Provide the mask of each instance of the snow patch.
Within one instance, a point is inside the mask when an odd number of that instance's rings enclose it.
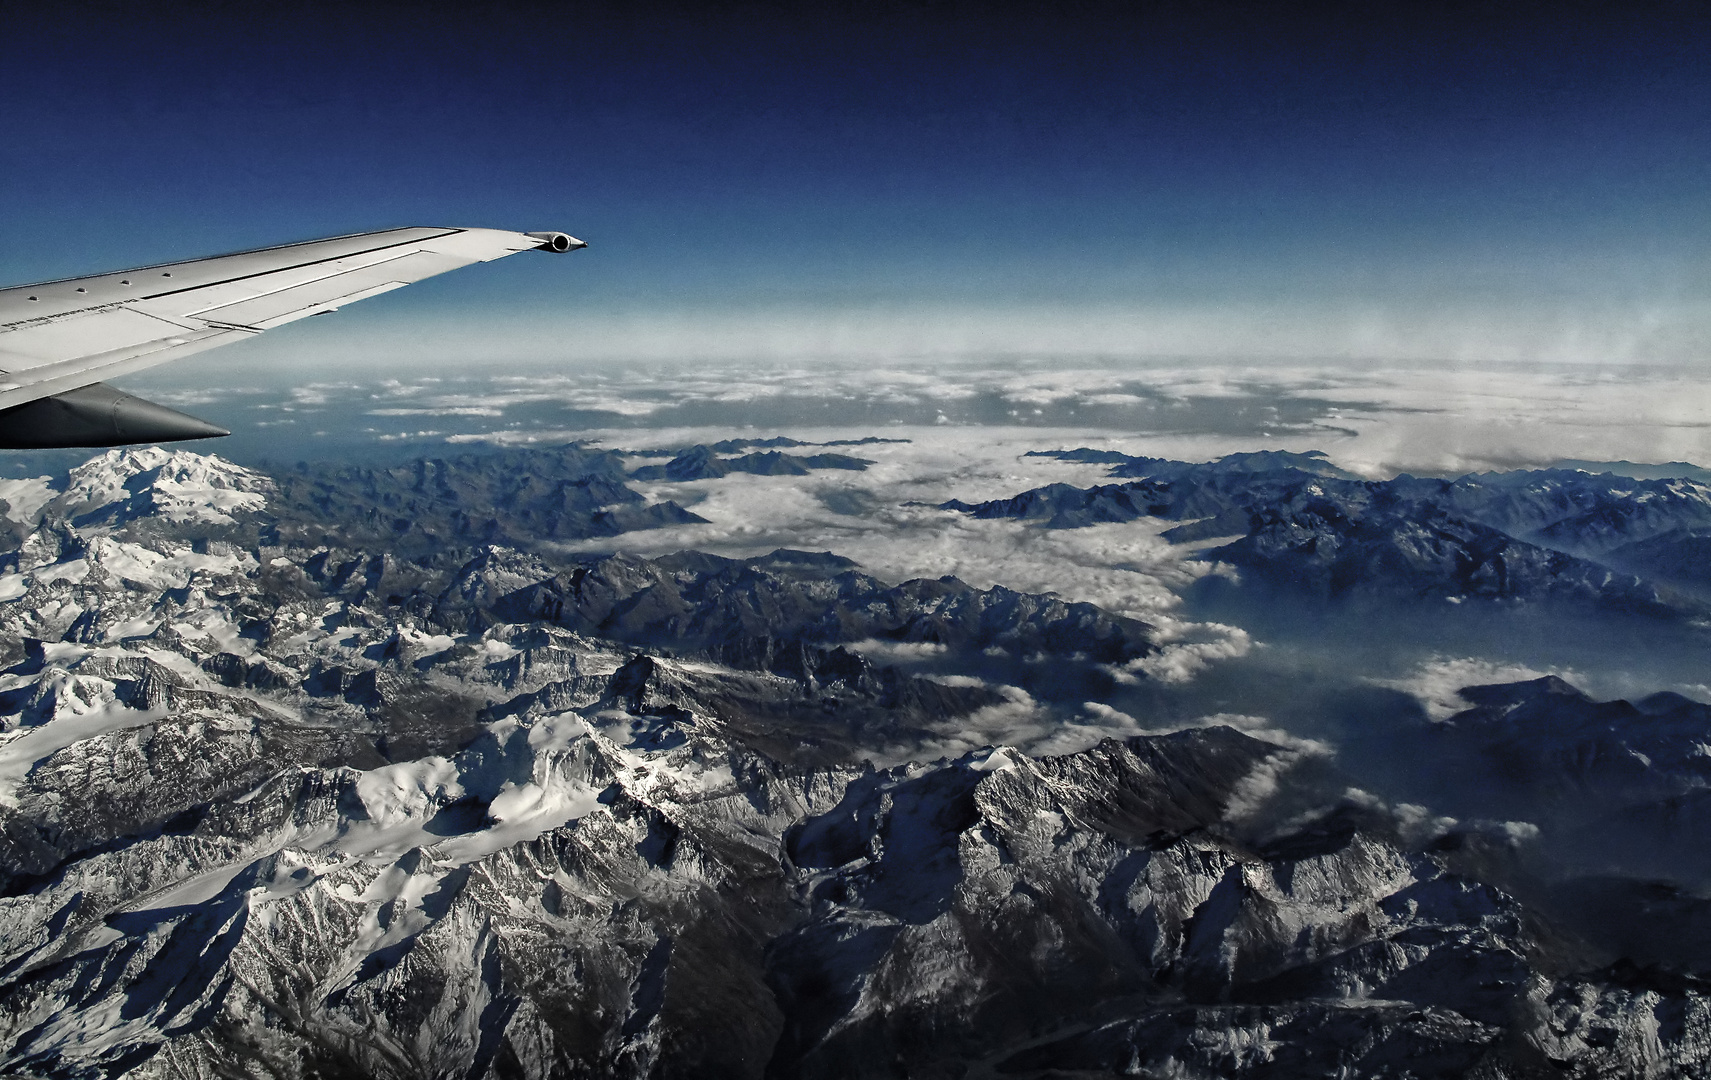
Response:
[[[133,709],[111,698],[111,683],[62,673],[63,678],[56,716],[45,723],[1,736],[0,740],[0,805],[16,806],[16,786],[39,762],[74,744],[115,731],[147,725],[165,717],[166,709],[144,710]],[[95,695],[95,683],[104,686],[106,692]]]
[[[437,846],[436,853],[460,863],[474,861],[494,852],[527,842],[596,811],[600,806],[599,797],[601,790],[588,784],[556,778],[546,785],[528,781],[519,785],[508,782],[489,804],[488,815],[495,823],[492,827],[444,841]]]
[[[4,516],[12,521],[31,526],[38,524],[43,508],[60,493],[52,485],[50,476],[43,476],[26,479],[0,479],[0,497],[7,505]]]
[[[362,773],[355,786],[371,821],[381,829],[428,817],[438,806],[461,797],[464,793],[456,766],[445,758],[437,756],[384,766]]]

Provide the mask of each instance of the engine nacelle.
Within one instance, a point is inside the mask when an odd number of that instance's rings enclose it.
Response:
[[[161,405],[125,394],[101,383],[96,383],[0,411],[0,449],[31,449],[77,447],[101,447],[229,436],[229,431]]]
[[[587,243],[562,232],[548,231],[528,232],[523,235],[543,241],[538,249],[559,253],[563,253],[586,247]]]

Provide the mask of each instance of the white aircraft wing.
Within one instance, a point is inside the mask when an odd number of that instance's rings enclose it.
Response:
[[[521,233],[487,229],[405,228],[333,238],[113,273],[0,290],[0,447],[93,446],[225,435],[226,431],[100,385],[104,380],[244,338],[457,268],[527,250],[570,251],[587,245],[561,232]]]

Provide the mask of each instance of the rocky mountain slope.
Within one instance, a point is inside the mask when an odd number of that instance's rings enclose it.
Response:
[[[1082,603],[947,580],[883,583],[835,555],[783,551],[744,561],[697,554],[565,561],[489,539],[459,521],[501,491],[504,530],[565,528],[563,484],[623,484],[603,463],[549,454],[528,482],[475,463],[358,474],[349,486],[258,474],[194,454],[128,450],[98,457],[32,510],[13,510],[19,538],[0,571],[0,1074],[46,1077],[993,1076],[1673,1076],[1711,1071],[1711,994],[1694,964],[1630,955],[1530,865],[1525,828],[1387,803],[1353,786],[1319,745],[1212,724],[1037,757],[1010,746],[875,767],[1021,700],[991,672],[1066,672],[1096,673],[1156,648],[1153,628]],[[1658,726],[1602,743],[1615,712],[1550,686],[1475,691],[1443,739],[1490,731],[1525,741],[1563,701],[1581,724],[1552,774],[1668,799],[1694,789],[1696,706],[1655,698],[1630,708]],[[361,489],[406,508],[413,524],[398,530],[366,509]],[[1650,755],[1663,782],[1599,764],[1630,751]],[[355,543],[328,543],[346,512]],[[371,543],[387,530],[422,546]],[[1502,757],[1502,737],[1468,752]]]
[[[276,542],[306,545],[375,546],[395,553],[424,554],[444,546],[489,543],[528,544],[536,541],[578,539],[703,520],[671,502],[650,505],[629,485],[621,456],[572,445],[543,451],[511,451],[416,462],[395,468],[306,466],[279,474],[277,497],[271,502]]]

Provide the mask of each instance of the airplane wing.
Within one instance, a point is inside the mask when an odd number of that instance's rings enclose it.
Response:
[[[299,243],[190,261],[0,290],[0,448],[108,446],[230,434],[210,424],[109,388],[102,381],[255,335],[301,318],[323,313],[459,267],[528,250],[567,252],[587,245],[560,232],[521,233],[487,229],[405,228]]]

